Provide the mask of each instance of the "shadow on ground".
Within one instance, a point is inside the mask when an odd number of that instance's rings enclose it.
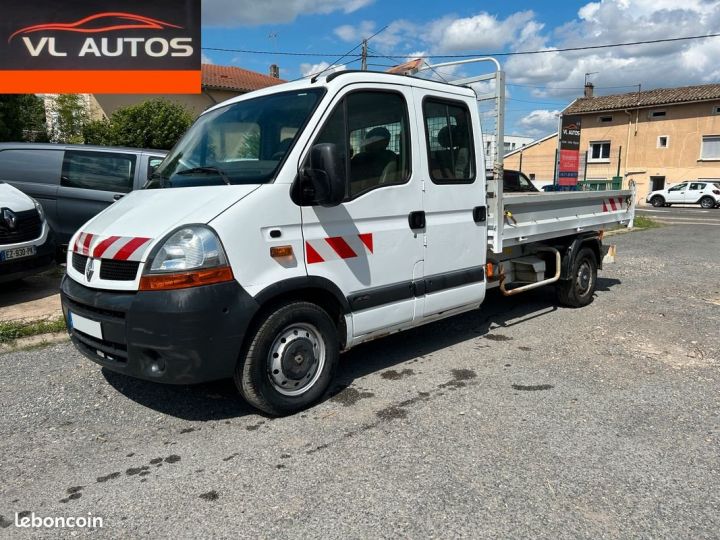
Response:
[[[553,288],[543,288],[515,297],[504,297],[496,290],[490,291],[481,309],[457,316],[361,345],[342,355],[335,382],[329,395],[336,394],[351,385],[353,381],[372,373],[384,370],[422,356],[428,355],[461,342],[488,335],[497,329],[508,328],[564,308],[558,307]],[[258,413],[240,398],[232,380],[226,380],[198,385],[182,386],[166,385],[135,379],[103,369],[103,375],[111,386],[131,400],[161,413],[187,420],[200,421],[220,420]],[[597,290],[601,295],[620,283],[617,279],[598,278]]]
[[[64,270],[62,267],[57,267],[41,274],[25,278],[21,280],[5,283],[0,283],[0,308],[11,306],[21,303],[37,300],[58,294],[60,283]]]

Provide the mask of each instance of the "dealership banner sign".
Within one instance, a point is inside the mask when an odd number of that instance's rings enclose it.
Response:
[[[562,116],[561,129],[559,141],[558,185],[573,186],[577,184],[579,167],[581,118],[578,116]]]
[[[7,2],[0,18],[0,93],[200,93],[201,87],[201,0],[112,0],[99,2],[90,0],[25,0]]]

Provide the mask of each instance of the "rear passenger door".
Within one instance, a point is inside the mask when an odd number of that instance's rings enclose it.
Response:
[[[685,196],[685,202],[691,204],[698,203],[702,195],[705,188],[705,183],[691,182]]]
[[[485,212],[485,173],[481,157],[483,150],[480,135],[475,126],[480,126],[476,103],[468,98],[448,99],[447,95],[438,95],[426,90],[415,89],[417,103],[423,103],[418,113],[418,123],[424,131],[422,150],[423,162],[418,172],[424,183],[423,206],[426,216],[424,260],[425,292],[423,312],[426,318],[447,310],[481,302],[485,294],[484,271],[487,246]]]
[[[137,159],[136,154],[116,152],[76,150],[65,150],[57,202],[59,234],[62,243],[67,243],[71,237],[83,224],[133,189]]]
[[[346,198],[340,205],[333,207],[314,206],[302,208],[303,233],[305,244],[305,261],[308,275],[327,279],[338,286],[348,300],[352,311],[353,335],[357,337],[397,326],[409,326],[416,316],[416,303],[413,279],[422,277],[422,231],[410,229],[409,214],[422,209],[421,185],[415,174],[417,166],[417,136],[411,89],[403,86],[375,85],[373,89],[353,90],[351,86],[334,98],[310,144],[327,143],[336,145],[343,157],[346,183]],[[303,153],[309,155],[309,146]],[[308,161],[301,161],[302,168]]]

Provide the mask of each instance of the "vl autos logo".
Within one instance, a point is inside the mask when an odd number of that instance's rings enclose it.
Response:
[[[0,23],[0,93],[191,94],[199,94],[202,87],[201,58],[201,0],[64,0],[23,0],[4,3]]]
[[[132,58],[143,57],[153,59],[169,57],[184,58],[192,57],[195,52],[193,37],[165,37],[158,35],[136,36],[138,30],[151,31],[158,34],[167,29],[184,30],[182,26],[158,19],[134,13],[122,12],[100,12],[72,22],[56,22],[37,24],[21,28],[12,33],[7,40],[10,45],[16,39],[21,40],[30,56],[36,58],[45,55],[56,58],[65,58],[72,56],[79,58],[93,57],[98,58],[113,58],[126,56]],[[71,40],[64,44],[60,34],[86,36],[81,41]],[[42,34],[52,33],[52,36]],[[113,34],[112,37],[104,34]]]

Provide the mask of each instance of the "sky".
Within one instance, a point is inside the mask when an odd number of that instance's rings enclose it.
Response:
[[[554,49],[701,35],[720,32],[720,0],[605,0],[590,2],[565,0],[492,2],[463,0],[432,2],[401,0],[203,0],[203,47],[267,51],[273,54],[260,54],[204,50],[204,61],[267,73],[270,63],[279,64],[283,80],[296,79],[326,68],[361,41],[386,28],[368,42],[373,54],[392,56],[369,59],[370,69],[385,70],[389,66],[417,56],[506,53],[534,50],[548,50],[546,54],[498,56],[507,75],[506,133],[540,137],[557,130],[557,114],[575,98],[581,96],[587,72],[597,95],[631,92],[642,89],[720,82],[720,37],[696,40],[580,51],[562,52]],[[482,74],[482,69],[472,66],[441,72],[445,78]],[[336,64],[355,70],[361,66],[350,57]]]

